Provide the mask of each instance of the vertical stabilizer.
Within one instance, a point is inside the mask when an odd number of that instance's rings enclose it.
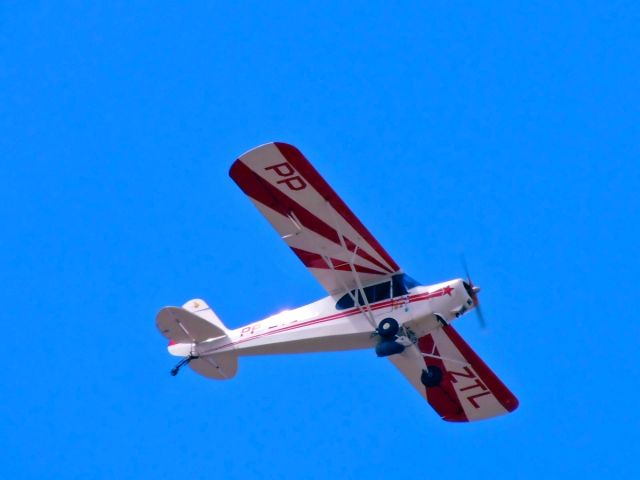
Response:
[[[226,333],[228,330],[217,315],[209,306],[204,300],[200,299],[192,299],[185,303],[182,308],[190,312],[195,314],[219,328]]]

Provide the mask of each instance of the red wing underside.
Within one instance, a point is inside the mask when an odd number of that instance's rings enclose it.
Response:
[[[406,377],[444,420],[455,422],[466,422],[498,416],[515,410],[518,405],[518,400],[484,362],[451,326],[446,326],[421,337],[416,345],[409,348],[402,354],[389,357],[394,364]],[[444,374],[439,386],[427,388],[420,381],[421,373],[428,366],[437,366]]]
[[[336,294],[356,287],[351,263],[363,284],[372,283],[400,271],[396,263],[301,153],[293,146],[282,143],[271,143],[256,148],[242,155],[231,167],[230,176],[252,201],[303,263],[330,294]]]

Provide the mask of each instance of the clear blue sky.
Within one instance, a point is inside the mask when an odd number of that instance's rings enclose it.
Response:
[[[0,389],[0,464],[9,478],[524,478],[638,477],[639,315],[637,309],[640,268],[638,250],[640,170],[640,9],[636,2],[518,2],[473,6],[440,2],[323,2],[313,6],[298,2],[9,2],[0,8],[0,291],[4,365]],[[490,329],[484,335],[471,315],[458,322],[458,330],[521,399],[516,413],[491,421],[463,425],[443,423],[392,366],[369,351],[241,359],[239,374],[232,382],[211,382],[187,370],[174,379],[168,373],[174,362],[153,323],[158,308],[204,297],[231,327],[322,297],[324,293],[226,174],[232,160],[251,147],[277,139],[299,147],[407,272],[428,284],[462,275],[458,254],[464,250],[477,283]]]

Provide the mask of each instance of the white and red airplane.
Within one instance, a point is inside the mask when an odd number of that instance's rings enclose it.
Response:
[[[165,307],[157,314],[157,328],[170,341],[168,349],[172,355],[184,357],[172,371],[174,376],[185,363],[205,377],[230,380],[237,373],[238,356],[347,350],[372,348],[379,357],[387,357],[445,421],[465,422],[497,416],[517,409],[518,400],[460,336],[450,323],[478,306],[478,289],[470,280],[456,279],[432,285],[420,285],[403,271],[295,146],[283,143],[269,143],[247,152],[232,164],[230,175],[324,288],[329,296],[308,305],[279,313],[237,329],[228,329],[204,300],[194,299],[180,307]]]

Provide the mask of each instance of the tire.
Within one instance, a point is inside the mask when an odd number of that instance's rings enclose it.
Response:
[[[402,353],[405,349],[405,347],[394,340],[383,340],[376,345],[375,352],[378,357],[385,357],[393,355]]]
[[[377,330],[378,334],[384,339],[394,339],[399,330],[399,326],[398,322],[394,319],[389,317],[382,320],[379,324]]]
[[[425,387],[429,388],[437,386],[441,383],[443,375],[441,370],[438,366],[434,365],[428,365],[426,369],[422,371],[421,378],[422,383]]]

